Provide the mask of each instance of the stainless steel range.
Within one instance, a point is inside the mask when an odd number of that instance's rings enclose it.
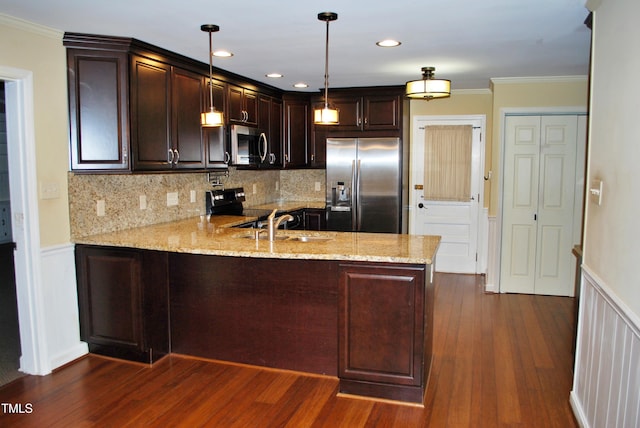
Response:
[[[218,215],[230,215],[237,216],[256,217],[256,220],[240,224],[234,227],[241,227],[248,228],[252,227],[259,228],[263,227],[266,223],[267,218],[272,211],[271,209],[267,209],[245,208],[242,203],[246,201],[244,189],[240,187],[220,190],[213,190],[205,192],[206,200],[206,213],[213,216]],[[283,224],[285,228],[290,229],[304,228],[304,221],[303,214],[283,210],[276,212],[277,216],[285,214],[291,214],[295,219]]]

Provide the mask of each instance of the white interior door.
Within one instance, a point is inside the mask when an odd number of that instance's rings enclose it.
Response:
[[[484,155],[482,136],[484,129],[484,116],[465,116],[449,117],[415,116],[411,146],[409,233],[420,235],[441,235],[441,242],[437,255],[436,270],[442,272],[467,273],[478,273],[478,241],[479,215],[483,202],[482,164]],[[473,126],[471,168],[469,172],[471,198],[466,202],[434,201],[425,199],[423,190],[424,182],[425,127],[432,125],[469,125]]]
[[[500,291],[554,295],[572,295],[574,264],[571,250],[575,242],[574,226],[576,206],[582,199],[576,197],[577,177],[584,176],[577,160],[579,151],[578,135],[584,136],[584,132],[578,133],[579,121],[584,127],[584,121],[575,115],[544,116],[507,116],[505,122],[505,136],[501,260]]]

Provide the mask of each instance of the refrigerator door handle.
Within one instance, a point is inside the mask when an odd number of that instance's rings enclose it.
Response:
[[[357,225],[357,221],[358,203],[357,205],[358,189],[357,185],[358,179],[358,169],[356,164],[357,160],[352,160],[352,179],[351,210],[352,221],[351,224],[351,228],[354,232],[358,230]]]
[[[356,163],[355,191],[355,201],[356,211],[355,215],[354,228],[356,231],[360,231],[361,227],[362,218],[361,211],[362,211],[360,194],[361,188],[361,159],[356,160],[358,161],[353,161]]]

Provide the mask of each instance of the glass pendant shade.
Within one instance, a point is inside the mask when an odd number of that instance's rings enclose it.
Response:
[[[444,98],[450,96],[450,80],[440,79],[434,79],[433,74],[435,67],[422,67],[423,78],[419,80],[410,81],[406,83],[405,95],[409,98],[430,100],[436,98]]]
[[[204,127],[216,127],[223,126],[223,113],[216,110],[214,106],[213,95],[213,91],[212,60],[213,56],[212,43],[212,33],[219,31],[219,26],[212,24],[206,24],[201,26],[201,30],[209,33],[209,91],[210,105],[209,110],[201,113],[201,125]]]
[[[205,127],[215,127],[223,125],[223,114],[215,109],[215,107],[211,107],[210,111],[204,112],[201,115],[201,125]]]
[[[338,118],[339,114],[337,109],[330,108],[326,106],[325,107],[314,109],[314,123],[322,125],[333,125],[339,123]]]

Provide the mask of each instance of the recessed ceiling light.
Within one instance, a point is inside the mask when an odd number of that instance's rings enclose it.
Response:
[[[279,78],[283,77],[283,75],[279,73],[270,73],[265,75],[267,76],[265,77],[274,78]]]
[[[231,52],[223,50],[213,51],[213,56],[223,58],[231,57],[234,55]]]
[[[390,39],[386,39],[376,43],[377,46],[384,47],[395,47],[400,45],[402,43],[401,42],[394,40]]]
[[[308,84],[301,82],[294,84],[293,86],[297,88],[307,88],[308,86]]]

